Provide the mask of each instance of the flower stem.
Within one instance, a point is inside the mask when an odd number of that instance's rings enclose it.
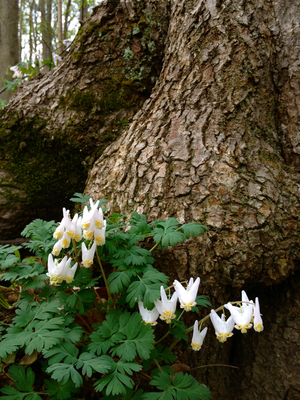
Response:
[[[109,286],[108,286],[105,274],[100,258],[97,251],[96,252],[97,259],[101,270],[102,275],[108,295],[108,298],[111,298],[112,297],[109,289]]]

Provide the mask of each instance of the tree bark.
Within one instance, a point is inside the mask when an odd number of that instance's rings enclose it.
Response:
[[[160,71],[163,58],[164,40],[167,31],[168,13],[165,4],[154,6],[144,1],[139,3],[140,14],[132,20],[128,18],[127,10],[113,2],[109,2],[95,9],[91,16],[87,18],[69,52],[65,53],[60,65],[44,76],[40,74],[33,79],[20,85],[16,94],[0,113],[0,206],[0,233],[3,239],[19,237],[22,228],[34,217],[60,220],[61,208],[67,204],[72,205],[67,201],[75,192],[83,191],[88,169],[108,145],[115,140],[132,120],[133,116],[150,94]],[[152,46],[147,45],[148,39]]]
[[[178,360],[194,367],[200,364],[229,364],[238,366],[239,370],[207,368],[194,370],[195,375],[212,389],[214,400],[228,398],[241,399],[294,400],[300,392],[298,363],[300,318],[297,306],[299,302],[299,166],[299,83],[300,3],[287,0],[265,2],[181,0],[157,1],[111,0],[101,4],[84,23],[74,43],[60,65],[44,77],[39,77],[23,86],[0,114],[2,150],[0,166],[8,181],[17,182],[25,198],[42,200],[41,193],[31,191],[6,163],[16,162],[15,151],[24,164],[29,145],[16,152],[25,134],[19,127],[33,125],[35,135],[55,153],[61,136],[70,146],[64,155],[73,168],[81,162],[92,165],[84,191],[95,199],[106,197],[111,211],[126,213],[135,210],[148,215],[149,219],[176,217],[182,222],[198,221],[210,227],[210,233],[174,249],[156,250],[157,264],[173,278],[185,279],[201,275],[201,292],[210,296],[213,306],[239,299],[241,289],[245,289],[251,299],[259,295],[266,328],[263,333],[236,334],[223,346],[216,341],[212,328],[200,353],[192,354],[185,343],[177,352]],[[60,157],[50,164],[60,187],[68,178]],[[53,191],[45,188],[51,180],[44,184],[40,179],[41,191],[50,195]],[[21,132],[15,141],[5,139],[13,132]],[[65,199],[60,191],[59,206]],[[78,160],[71,158],[76,148]],[[72,177],[78,187],[83,182]],[[10,197],[2,192],[7,205]]]
[[[18,0],[1,0],[0,3],[0,71],[0,78],[6,80],[11,80],[11,76],[6,74],[7,70],[10,67],[16,65],[19,61],[19,49],[18,26]],[[6,91],[1,94],[1,99],[6,100],[10,97],[11,93]],[[3,87],[3,84],[0,80],[0,91]]]

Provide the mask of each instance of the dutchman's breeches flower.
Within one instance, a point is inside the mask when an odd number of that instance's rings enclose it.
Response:
[[[199,333],[198,321],[196,320],[194,324],[193,335],[192,339],[192,343],[191,345],[194,351],[199,351],[201,348],[205,337],[207,332],[207,327],[205,328],[200,332]]]
[[[223,343],[230,337],[233,335],[232,331],[234,327],[234,321],[231,315],[227,320],[226,322],[225,317],[225,316],[226,315],[222,314],[221,319],[218,315],[214,310],[211,310],[210,317],[212,323],[215,329],[215,333],[217,337],[218,340]]]
[[[157,319],[159,315],[159,313],[156,307],[155,307],[151,310],[144,308],[143,303],[144,302],[140,301],[138,303],[139,310],[143,320],[146,323],[144,324],[149,324],[153,326],[157,324]]]
[[[176,309],[176,305],[178,296],[176,292],[174,292],[170,300],[167,298],[164,287],[162,285],[160,289],[161,295],[161,300],[158,300],[154,302],[156,307],[158,310],[160,315],[160,319],[164,320],[168,323],[172,323],[170,321],[176,317],[175,313]]]
[[[247,330],[251,328],[252,327],[251,318],[252,320],[253,309],[253,305],[247,305],[243,304],[243,307],[237,308],[239,307],[234,307],[231,303],[227,303],[225,306],[230,312],[233,319],[235,323],[235,328],[239,330],[243,333],[247,333]]]
[[[97,245],[95,241],[92,246],[88,251],[84,242],[82,244],[82,263],[85,268],[90,268],[93,263],[93,261],[96,249],[96,247]]]
[[[196,299],[199,286],[200,282],[200,278],[198,277],[194,283],[193,278],[190,279],[187,289],[184,288],[181,284],[181,283],[176,280],[173,283],[180,302],[180,307],[184,309],[186,311],[190,311],[192,307],[196,306]]]
[[[258,332],[262,332],[264,328],[263,326],[263,322],[261,317],[260,310],[259,300],[257,297],[255,300],[254,317],[254,330]]]
[[[58,284],[62,282],[64,280],[68,283],[72,283],[77,267],[77,263],[74,264],[72,268],[70,268],[71,258],[68,259],[66,255],[59,264],[58,261],[53,259],[52,254],[49,254],[48,259],[48,272],[46,275],[50,277],[50,284]]]

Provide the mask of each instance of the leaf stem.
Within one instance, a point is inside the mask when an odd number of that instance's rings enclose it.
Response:
[[[160,371],[162,374],[163,372],[163,371],[161,367],[156,359],[153,360],[156,365]]]
[[[160,244],[162,239],[161,239],[150,249],[150,253],[151,252]]]

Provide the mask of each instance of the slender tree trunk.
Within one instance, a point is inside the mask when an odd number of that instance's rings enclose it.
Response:
[[[33,49],[33,33],[34,29],[33,24],[33,3],[31,0],[29,3],[29,12],[30,10],[29,17],[29,59],[32,59]]]
[[[66,7],[66,9],[64,17],[64,21],[63,36],[64,39],[67,39],[68,35],[69,19],[71,3],[71,0],[68,0]]]
[[[16,64],[20,61],[19,56],[19,47],[18,26],[19,18],[18,11],[19,9],[18,4],[18,0],[1,0],[0,3],[0,72],[0,78],[7,80],[12,79],[6,73],[8,68]],[[0,95],[0,99],[8,99],[11,95],[7,90]],[[2,81],[0,83],[0,92],[3,87]]]
[[[60,54],[63,50],[63,46],[62,39],[63,41],[62,20],[62,0],[58,0],[58,6],[57,10],[58,18],[58,51]]]
[[[82,21],[87,17],[88,13],[88,5],[86,1],[87,0],[82,0],[82,2],[80,4],[80,20]]]

